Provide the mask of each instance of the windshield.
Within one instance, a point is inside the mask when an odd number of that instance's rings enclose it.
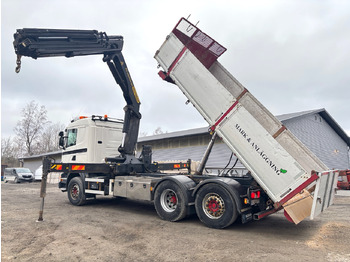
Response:
[[[16,172],[19,173],[31,173],[31,171],[27,168],[16,168]]]

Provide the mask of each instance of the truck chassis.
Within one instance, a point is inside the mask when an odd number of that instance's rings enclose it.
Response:
[[[73,205],[83,205],[88,198],[94,198],[99,195],[104,196],[124,197],[129,199],[153,201],[157,213],[161,219],[174,222],[196,213],[200,219],[206,226],[214,228],[224,228],[232,224],[239,217],[242,223],[263,218],[257,215],[262,211],[273,210],[272,203],[251,176],[234,177],[196,175],[190,174],[190,165],[191,161],[175,163],[156,163],[158,172],[125,174],[121,175],[118,171],[118,166],[114,164],[76,164],[52,163],[50,159],[44,158],[45,166],[50,166],[43,174],[53,172],[61,172],[59,187],[63,191],[67,191],[68,198]],[[187,169],[187,172],[178,174],[164,173],[158,171],[162,169]]]

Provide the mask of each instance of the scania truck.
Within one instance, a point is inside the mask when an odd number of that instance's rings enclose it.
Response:
[[[153,201],[156,211],[160,218],[169,221],[179,221],[187,216],[195,213],[206,226],[214,228],[226,228],[238,219],[243,223],[253,220],[257,220],[283,209],[288,220],[297,224],[308,216],[312,218],[319,214],[332,204],[339,171],[329,169],[284,126],[241,84],[217,60],[227,49],[186,19],[181,18],[154,56],[162,69],[159,73],[162,79],[178,86],[184,94],[208,123],[212,138],[196,172],[190,172],[190,162],[172,163],[171,164],[152,162],[152,148],[144,145],[138,157],[135,153],[140,119],[140,101],[122,53],[123,36],[112,36],[93,30],[32,29],[19,29],[15,34],[14,48],[17,55],[17,73],[20,69],[22,56],[37,58],[57,56],[71,57],[90,55],[103,55],[103,60],[108,66],[114,78],[121,89],[126,102],[124,120],[113,122],[107,117],[94,117],[78,120],[65,132],[60,132],[60,145],[63,149],[63,162],[55,163],[46,158],[43,164],[43,172],[61,172],[59,187],[68,194],[68,198],[73,205],[82,205],[91,197],[98,195],[123,197],[133,199]],[[205,165],[217,137],[221,138],[249,171],[243,176],[234,176],[230,174],[222,174],[215,176],[205,174]],[[79,147],[79,136],[82,132],[89,141],[86,147]],[[163,170],[184,168],[189,170],[175,174]],[[94,126],[94,131],[85,131],[89,120]],[[112,129],[115,124],[115,129],[122,128],[122,137]],[[98,128],[104,131],[98,135]]]

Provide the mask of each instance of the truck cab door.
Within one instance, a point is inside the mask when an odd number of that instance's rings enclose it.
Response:
[[[76,162],[86,162],[87,160],[87,146],[85,140],[85,127],[76,127],[78,128],[73,128],[67,129],[67,138],[66,142],[65,149],[62,156],[62,161],[67,163]]]

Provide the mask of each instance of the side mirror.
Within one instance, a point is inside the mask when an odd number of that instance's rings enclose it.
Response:
[[[59,147],[63,149],[65,149],[65,144],[64,133],[65,132],[61,131],[59,133]]]

